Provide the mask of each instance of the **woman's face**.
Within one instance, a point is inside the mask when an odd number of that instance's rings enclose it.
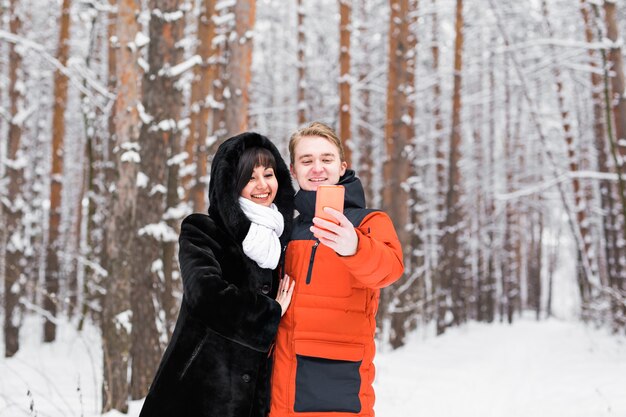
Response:
[[[241,196],[263,206],[269,207],[274,201],[278,187],[278,183],[273,168],[269,167],[258,166],[254,168],[248,183],[246,185],[241,192]]]

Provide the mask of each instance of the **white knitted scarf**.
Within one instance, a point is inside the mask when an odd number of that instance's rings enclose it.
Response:
[[[281,246],[279,238],[282,234],[284,229],[284,218],[274,203],[269,207],[263,206],[243,197],[239,197],[239,203],[242,210],[251,223],[250,229],[242,243],[244,253],[258,264],[262,268],[274,269],[279,263],[281,252]]]

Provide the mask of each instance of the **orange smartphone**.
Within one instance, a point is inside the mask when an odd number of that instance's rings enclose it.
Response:
[[[330,207],[338,211],[343,213],[344,203],[344,198],[345,190],[343,186],[339,185],[320,185],[317,189],[315,211],[315,217],[321,218],[332,222],[338,224],[336,219],[323,211],[323,207]]]

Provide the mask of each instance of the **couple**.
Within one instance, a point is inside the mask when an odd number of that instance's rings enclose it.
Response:
[[[342,145],[335,132],[323,123],[315,122],[293,133],[289,145],[291,165],[289,170],[274,145],[265,137],[255,133],[243,133],[224,142],[216,152],[212,164],[209,191],[209,215],[193,214],[184,219],[181,227],[179,256],[184,293],[177,323],[139,417],[206,417],[373,416],[374,343],[375,319],[380,289],[397,280],[403,272],[402,250],[389,216],[380,211],[366,209],[362,185],[345,163]],[[319,184],[339,184],[345,187],[344,213],[326,207],[326,212],[337,219],[338,225],[314,216],[316,190]],[[294,197],[289,171],[301,189]],[[300,215],[293,220],[294,204]]]

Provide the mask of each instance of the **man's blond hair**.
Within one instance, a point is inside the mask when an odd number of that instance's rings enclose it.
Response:
[[[324,138],[333,144],[338,148],[341,162],[345,161],[344,151],[343,146],[334,129],[323,123],[317,121],[295,131],[291,136],[289,143],[289,149],[291,164],[294,164],[295,154],[295,148],[300,139],[304,137],[316,136]]]

